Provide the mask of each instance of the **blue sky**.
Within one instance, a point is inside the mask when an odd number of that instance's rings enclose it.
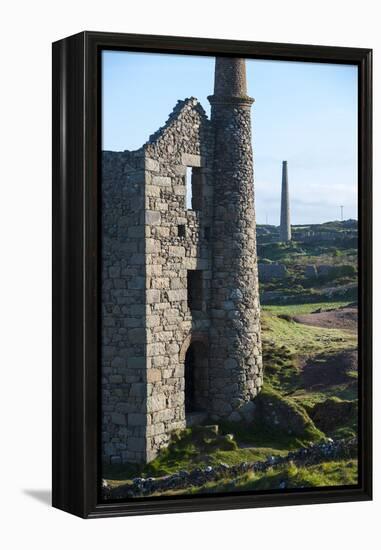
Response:
[[[293,224],[319,223],[340,218],[340,205],[344,205],[344,218],[357,218],[357,66],[344,65],[256,60],[247,60],[248,93],[256,99],[252,109],[253,144],[255,168],[255,191],[257,222],[279,225],[282,159],[288,161],[291,208],[291,220]],[[194,96],[198,98],[209,116],[210,106],[206,98],[213,92],[214,58],[209,57],[105,51],[103,55],[103,149],[118,151],[138,149],[154,131],[164,124],[178,99]]]

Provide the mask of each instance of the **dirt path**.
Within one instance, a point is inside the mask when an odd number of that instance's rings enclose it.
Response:
[[[353,331],[357,331],[357,324],[358,316],[357,307],[347,307],[336,309],[329,311],[319,311],[308,314],[299,315],[292,318],[298,323],[325,328],[332,328],[349,330]]]
[[[331,386],[347,383],[357,384],[357,381],[347,377],[349,372],[356,371],[358,360],[357,351],[353,350],[349,350],[329,355],[321,355],[317,357],[310,358],[302,368],[302,375],[303,387],[310,390],[315,388],[315,390]]]

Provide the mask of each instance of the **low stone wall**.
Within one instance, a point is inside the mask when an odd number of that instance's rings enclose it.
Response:
[[[285,290],[279,291],[263,291],[261,294],[261,305],[278,305],[308,303],[317,303],[325,301],[341,300],[356,301],[358,287],[357,283],[350,283],[334,287],[328,287],[318,288],[312,293],[308,292],[300,293],[296,297],[291,288],[289,292]]]
[[[316,265],[308,265],[305,267],[305,271],[304,274],[306,278],[315,278],[315,280],[318,276]]]
[[[337,265],[335,264],[313,265],[314,264],[306,266],[304,274],[306,278],[320,278],[324,279],[331,278],[346,276],[350,276],[355,274],[355,268],[351,265]]]
[[[347,458],[356,458],[358,453],[357,438],[349,440],[328,441],[290,452],[286,456],[280,457],[269,456],[267,460],[254,462],[245,462],[232,466],[222,463],[217,466],[208,466],[202,469],[198,468],[190,472],[184,470],[174,474],[159,478],[135,478],[131,482],[112,489],[105,480],[103,482],[102,492],[104,500],[126,499],[136,497],[145,497],[157,492],[184,489],[191,487],[201,487],[206,483],[225,478],[231,479],[250,472],[264,472],[274,467],[278,467],[291,462],[299,466],[313,465],[323,461]]]
[[[276,263],[268,264],[262,263],[258,263],[258,273],[260,282],[267,282],[273,279],[285,279],[288,273],[285,265]]]

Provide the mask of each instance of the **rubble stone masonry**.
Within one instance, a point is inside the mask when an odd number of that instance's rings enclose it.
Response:
[[[252,401],[262,385],[262,373],[255,226],[250,111],[252,100],[246,96],[244,61],[232,59],[229,65],[217,60],[215,95],[211,97],[212,116],[210,121],[199,102],[193,97],[178,102],[165,125],[157,131],[140,150],[132,152],[103,152],[102,205],[102,454],[105,461],[113,463],[148,462],[169,442],[171,431],[183,428],[200,413],[213,419],[227,418],[238,421],[251,418]],[[187,189],[192,191],[192,204],[187,204]]]

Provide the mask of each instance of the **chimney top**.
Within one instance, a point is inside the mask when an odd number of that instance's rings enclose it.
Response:
[[[238,103],[251,105],[254,100],[247,95],[246,66],[245,59],[241,58],[223,57],[216,57],[215,68],[214,94],[208,97],[211,103]]]

